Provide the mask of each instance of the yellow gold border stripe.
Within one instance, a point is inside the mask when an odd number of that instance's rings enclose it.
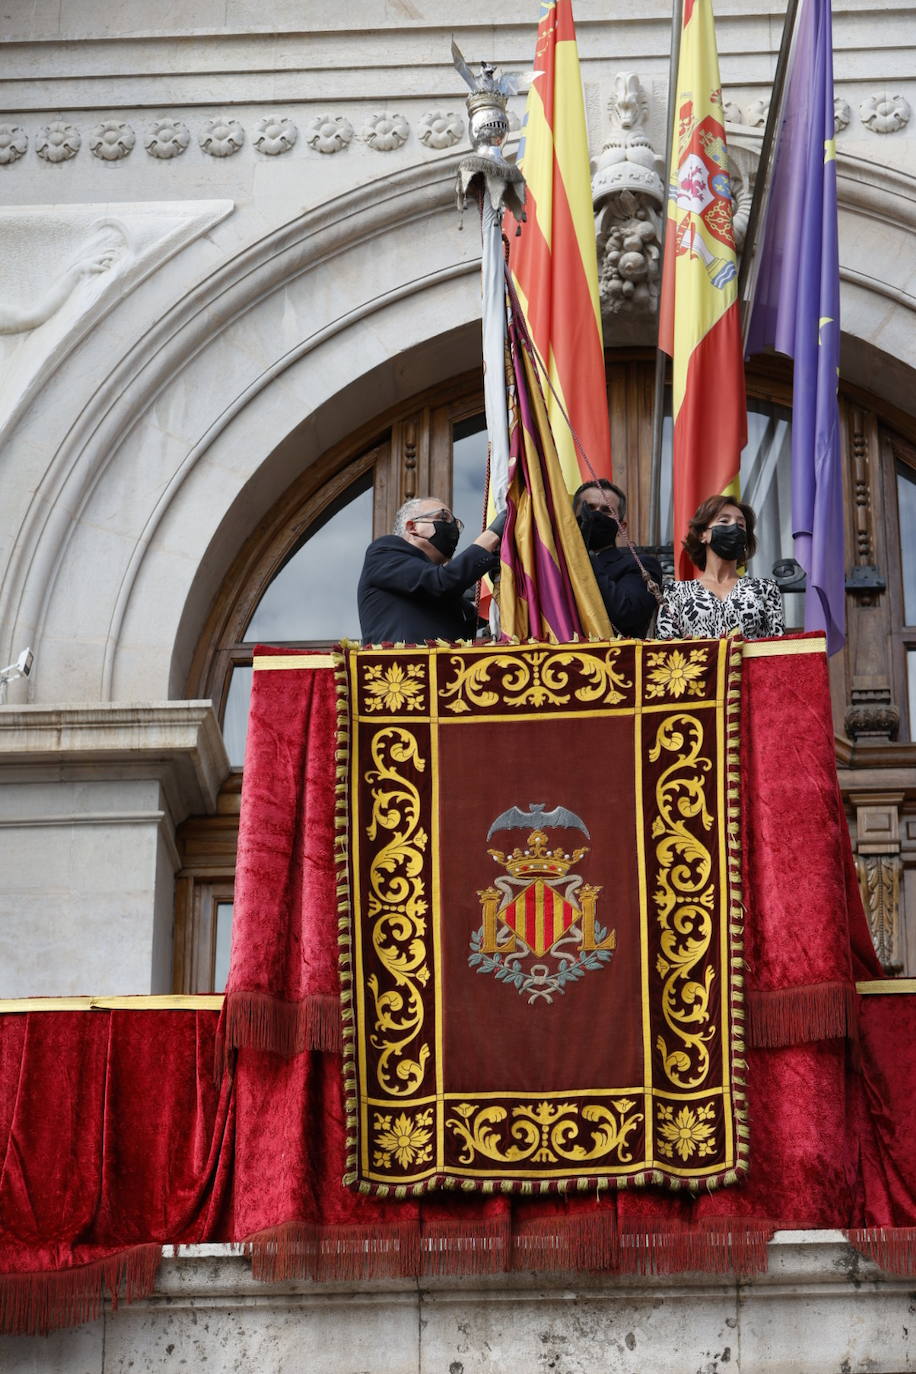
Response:
[[[253,667],[254,671],[277,670],[327,669],[336,667],[336,661],[334,655],[317,653],[300,655],[254,656],[253,661]]]
[[[60,1011],[128,1010],[222,1010],[223,994],[163,994],[155,995],[36,997],[0,999],[0,1014]],[[861,981],[856,984],[856,991],[863,996],[886,995],[916,995],[916,978],[890,978],[886,980]],[[624,1090],[615,1088],[608,1093],[618,1093]]]
[[[856,982],[856,990],[860,995],[911,994],[916,994],[916,978],[890,978],[886,980],[876,980]]]
[[[744,643],[742,647],[742,658],[765,657],[804,654],[820,654],[825,652],[827,639],[820,637],[808,640],[798,640],[763,642],[752,642]]]
[[[58,1011],[137,1010],[222,1010],[223,994],[192,995],[180,994],[161,995],[89,996],[57,997],[30,997],[15,999],[0,999],[0,1014]]]

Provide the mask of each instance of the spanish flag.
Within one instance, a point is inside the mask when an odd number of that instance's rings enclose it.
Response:
[[[584,480],[612,475],[589,154],[582,87],[571,0],[542,0],[532,81],[518,161],[527,182],[526,203],[527,221],[518,237],[511,238],[509,264],[528,332],[547,371],[551,385],[545,387],[549,419],[567,488],[572,491]],[[578,436],[584,458],[573,435]]]
[[[711,0],[683,0],[683,22],[678,67],[668,193],[667,219],[659,327],[659,347],[672,357],[674,441],[673,468],[673,537],[678,549],[697,506],[711,494],[728,493],[739,499],[740,456],[747,439],[746,400],[737,287],[737,267],[732,221],[733,201],[729,184],[723,110]],[[685,552],[681,551],[677,575],[687,580],[697,572]]]

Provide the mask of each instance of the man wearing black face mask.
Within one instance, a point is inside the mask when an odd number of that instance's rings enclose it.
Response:
[[[605,479],[596,479],[579,487],[573,498],[574,510],[611,623],[618,632],[627,637],[644,637],[649,629],[657,604],[630,549],[617,546],[618,536],[626,530],[626,497],[621,489]],[[662,584],[662,570],[656,559],[648,556],[641,560],[647,572],[660,589]]]
[[[506,515],[501,515],[459,555],[455,553],[462,526],[444,503],[433,497],[419,497],[405,503],[396,514],[394,534],[374,540],[367,550],[358,590],[358,606],[362,638],[365,643],[419,643],[433,639],[474,639],[477,626],[476,610],[463,594],[482,577],[499,569],[498,548]]]

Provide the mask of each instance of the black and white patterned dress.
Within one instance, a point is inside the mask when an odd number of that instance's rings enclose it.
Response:
[[[745,576],[739,580],[725,598],[720,598],[697,580],[670,582],[663,589],[664,601],[658,611],[656,637],[664,639],[706,637],[723,637],[736,630],[749,640],[785,634],[785,623],[781,594],[774,580]]]

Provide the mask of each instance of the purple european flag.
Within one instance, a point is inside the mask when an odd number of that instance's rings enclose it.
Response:
[[[830,0],[801,0],[780,128],[777,132],[769,205],[759,252],[760,264],[747,344],[748,354],[771,347],[794,358],[792,441],[792,510],[795,556],[807,573],[805,628],[825,630],[829,654],[842,647],[845,637],[845,556],[838,402],[840,329],[836,162]]]

